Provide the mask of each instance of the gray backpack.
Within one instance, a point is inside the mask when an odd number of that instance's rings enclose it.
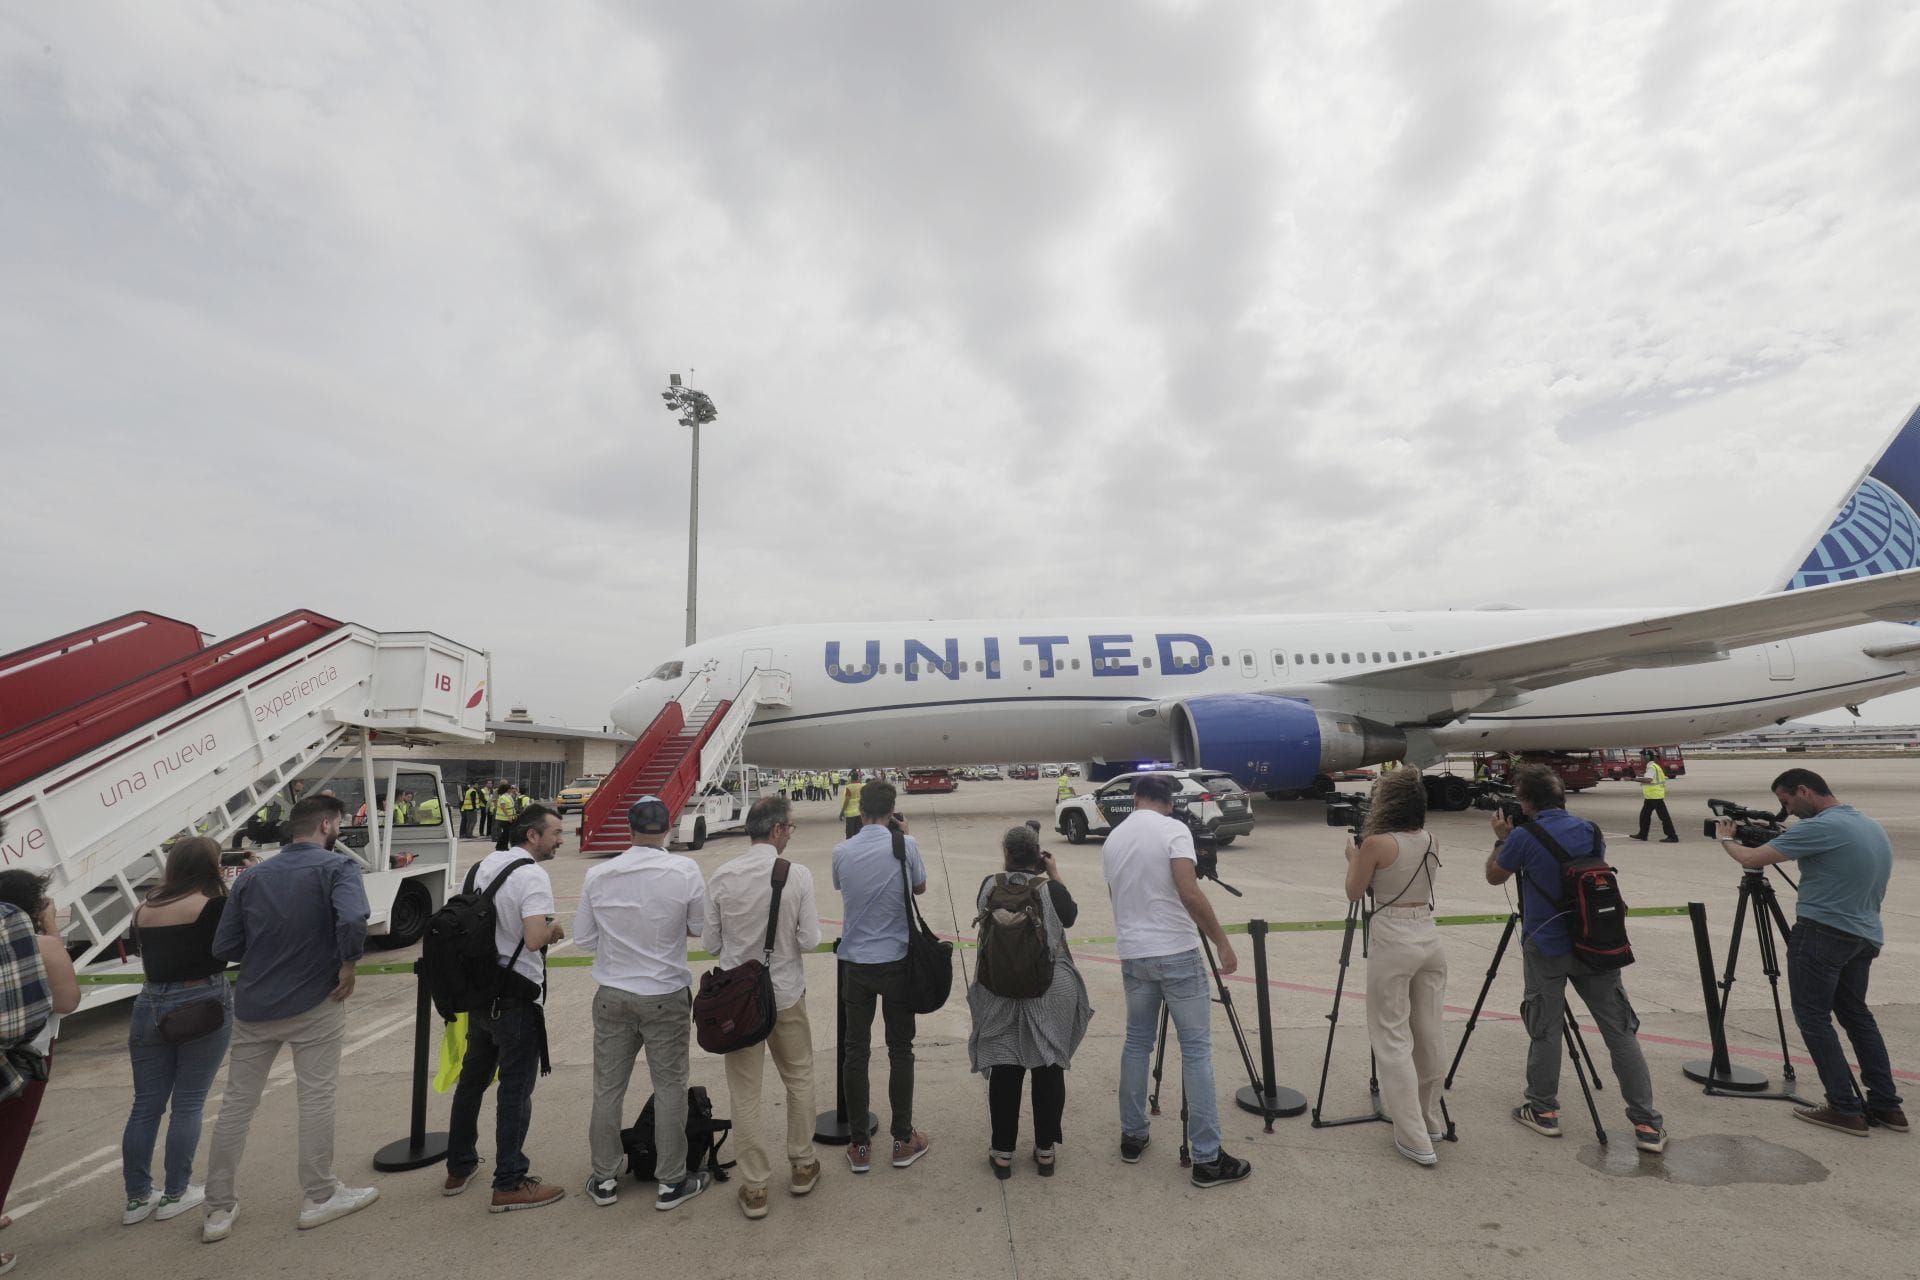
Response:
[[[1050,986],[1053,970],[1053,959],[1047,935],[1044,899],[1050,879],[1042,873],[1003,872],[992,877],[985,901],[975,923],[978,929],[977,980],[987,991],[1007,999],[1028,999],[1042,995]]]

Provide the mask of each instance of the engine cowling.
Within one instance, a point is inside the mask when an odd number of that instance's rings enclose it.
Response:
[[[1347,714],[1320,710],[1295,699],[1253,694],[1220,694],[1185,699],[1173,705],[1170,715],[1175,757],[1193,766],[1226,772],[1253,791],[1308,787],[1318,775],[1406,757],[1407,744],[1404,732],[1394,727]]]

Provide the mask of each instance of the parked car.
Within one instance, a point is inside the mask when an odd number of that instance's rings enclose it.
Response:
[[[949,793],[957,790],[957,782],[953,774],[946,768],[931,769],[914,769],[908,771],[905,786],[906,794],[926,794]]]
[[[560,813],[564,814],[575,811],[582,811],[603,780],[605,775],[586,775],[571,782],[559,792],[556,802],[556,807]]]
[[[1248,793],[1228,774],[1206,770],[1158,770],[1153,772],[1175,779],[1180,787],[1179,801],[1202,825],[1215,834],[1222,848],[1254,829],[1254,817]],[[1060,801],[1056,807],[1056,829],[1075,845],[1085,842],[1091,835],[1103,836],[1133,811],[1132,785],[1139,773],[1122,774],[1092,791]]]
[[[985,780],[1000,781],[1003,776],[999,767],[992,765],[979,767],[977,774],[979,780]]]

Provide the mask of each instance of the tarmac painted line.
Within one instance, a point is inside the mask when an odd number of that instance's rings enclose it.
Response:
[[[53,1182],[81,1166],[98,1160],[117,1151],[120,1145],[116,1143],[101,1148],[77,1159],[61,1167],[22,1187],[15,1188],[15,1193],[30,1193],[42,1186]]]

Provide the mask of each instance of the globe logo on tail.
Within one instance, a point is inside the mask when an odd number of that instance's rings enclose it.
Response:
[[[1813,587],[1920,567],[1920,516],[1895,490],[1878,480],[1868,476],[1845,505],[1791,581],[1789,589]]]

